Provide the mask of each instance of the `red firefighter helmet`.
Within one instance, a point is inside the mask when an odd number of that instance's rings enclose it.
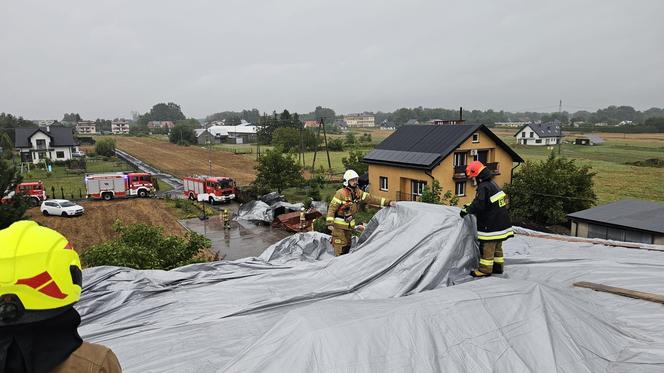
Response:
[[[466,173],[467,177],[472,178],[473,178],[477,177],[480,173],[485,167],[485,166],[482,162],[478,161],[473,161],[468,165],[466,169]]]

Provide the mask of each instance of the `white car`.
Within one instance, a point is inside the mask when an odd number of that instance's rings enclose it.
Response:
[[[43,215],[54,215],[67,217],[68,216],[78,216],[84,214],[84,208],[68,200],[62,199],[50,199],[42,202],[40,209]]]

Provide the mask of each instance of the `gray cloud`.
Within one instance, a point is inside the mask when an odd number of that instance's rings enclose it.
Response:
[[[201,117],[216,111],[256,107],[265,112],[285,108],[306,113],[321,104],[340,112],[371,110],[391,111],[401,106],[457,107],[514,110],[534,109],[553,110],[561,98],[566,110],[592,110],[613,104],[632,105],[640,109],[664,105],[664,25],[659,19],[664,10],[662,1],[499,1],[345,1],[288,0],[276,1],[116,1],[6,2],[0,17],[0,110],[32,118],[60,118],[64,112],[76,111],[86,118],[128,116],[131,110],[146,112],[155,102],[172,101],[179,103],[187,115]]]

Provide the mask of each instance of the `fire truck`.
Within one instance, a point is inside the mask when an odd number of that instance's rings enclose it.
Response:
[[[89,174],[85,176],[86,192],[88,198],[110,200],[114,198],[118,198],[139,197],[144,198],[149,196],[156,191],[153,185],[153,177],[150,173],[128,172],[116,172],[110,173]]]
[[[26,182],[18,184],[15,190],[8,193],[6,197],[2,198],[2,203],[9,203],[9,201],[15,194],[19,194],[27,196],[31,205],[35,206],[39,205],[42,201],[46,200],[47,198],[42,181],[38,181],[34,182]]]
[[[211,204],[218,202],[229,202],[235,198],[236,190],[236,185],[233,179],[226,177],[217,177],[201,175],[195,175],[197,176],[186,177],[183,179],[184,191],[184,197],[192,200],[203,201],[207,201]]]

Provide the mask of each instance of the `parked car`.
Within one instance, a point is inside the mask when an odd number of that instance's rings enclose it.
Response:
[[[43,215],[71,216],[78,216],[84,214],[84,209],[83,207],[68,200],[60,199],[50,199],[42,202],[40,209]]]
[[[75,157],[83,157],[85,156],[85,152],[81,151],[82,150],[78,150],[73,152],[72,151],[72,156]]]

